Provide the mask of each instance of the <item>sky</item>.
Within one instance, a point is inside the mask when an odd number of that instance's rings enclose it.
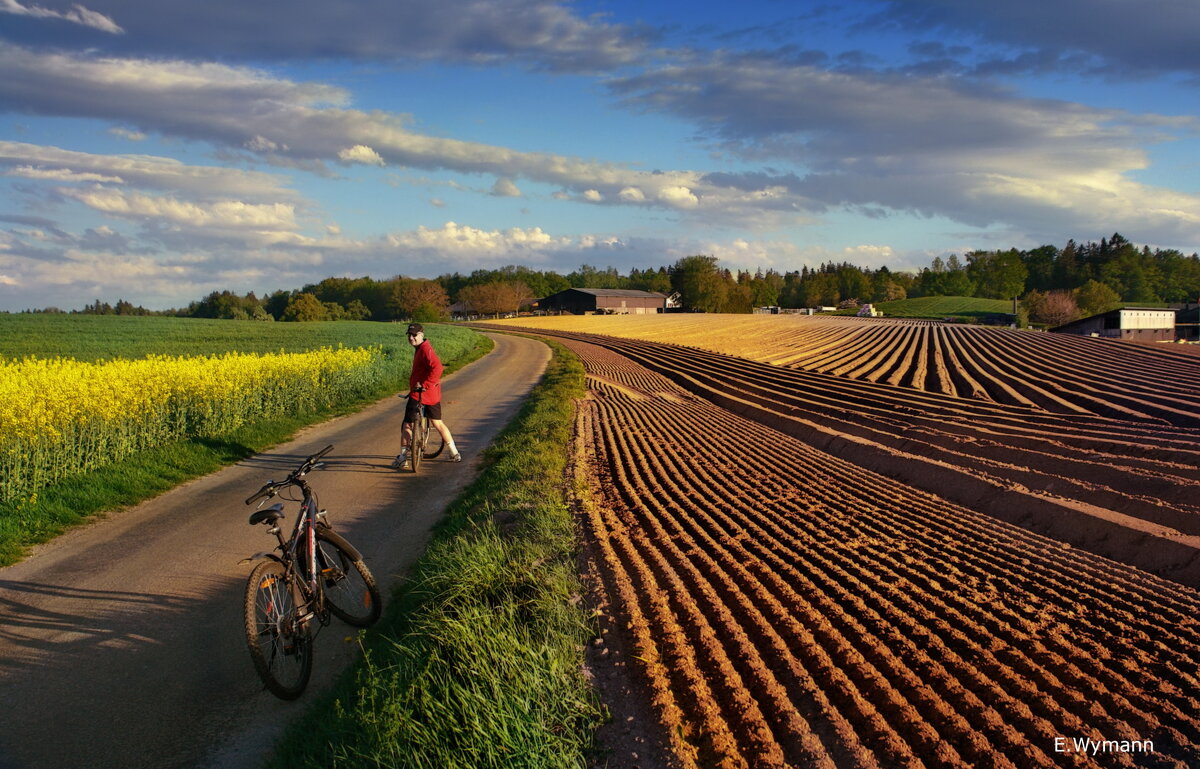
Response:
[[[665,266],[693,253],[716,256],[727,269],[796,270],[830,261],[915,270],[951,253],[1096,241],[1117,231],[1136,245],[1200,251],[1200,5],[1193,0],[1009,0],[997,4],[945,0],[678,2],[506,0],[271,0],[183,3],[158,0],[0,0],[0,312],[124,299],[155,310],[184,306],[218,289],[265,294],[334,277],[426,277],[517,264],[566,274],[584,264],[619,270]]]

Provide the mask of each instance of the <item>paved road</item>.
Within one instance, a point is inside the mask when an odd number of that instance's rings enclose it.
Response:
[[[539,341],[496,335],[497,350],[445,380],[445,413],[465,461],[460,465],[431,459],[416,476],[391,470],[403,403],[390,397],[359,413],[306,429],[293,441],[55,540],[25,561],[0,572],[0,769],[257,767],[291,716],[300,713],[308,696],[295,703],[282,702],[261,688],[245,648],[240,611],[248,568],[240,559],[271,546],[264,528],[248,526],[244,499],[269,479],[280,479],[304,458],[330,443],[336,444],[326,468],[309,476],[337,529],[358,546],[382,585],[391,586],[424,550],[430,528],[474,474],[479,453],[508,421],[543,371],[550,352]],[[318,636],[311,690],[326,686],[353,656],[352,629],[336,620]]]

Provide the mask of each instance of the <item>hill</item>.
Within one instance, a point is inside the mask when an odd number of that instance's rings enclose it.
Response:
[[[887,317],[914,318],[931,318],[938,319],[955,316],[977,319],[992,314],[1013,312],[1013,303],[1009,300],[988,299],[971,297],[943,296],[932,296],[879,303],[874,306]]]

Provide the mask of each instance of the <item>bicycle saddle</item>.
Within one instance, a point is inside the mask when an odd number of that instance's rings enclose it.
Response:
[[[257,511],[249,517],[249,524],[254,525],[265,522],[272,523],[285,517],[282,503],[276,503],[270,507],[262,510]]]

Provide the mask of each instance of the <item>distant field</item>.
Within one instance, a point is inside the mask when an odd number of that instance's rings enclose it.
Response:
[[[231,352],[260,353],[301,352],[322,347],[367,347],[382,345],[385,355],[407,347],[404,324],[357,321],[286,323],[158,317],[17,314],[0,316],[0,357],[17,358],[32,355],[38,357],[68,357],[83,361],[96,361],[117,358],[141,358],[151,354],[184,355],[207,355]],[[429,335],[436,345],[450,328],[430,325]]]
[[[886,317],[917,318],[932,318],[939,319],[952,316],[958,316],[976,318],[995,313],[1013,313],[1013,306],[1011,300],[1000,300],[969,297],[956,297],[934,296],[888,302],[876,304],[875,308],[883,311]]]

